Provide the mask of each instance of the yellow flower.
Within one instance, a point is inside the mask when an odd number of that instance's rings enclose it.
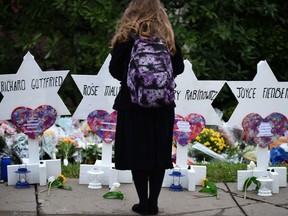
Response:
[[[59,174],[57,177],[57,179],[59,179],[64,186],[66,183],[66,178],[63,174]]]
[[[57,145],[58,151],[58,155],[66,159],[70,159],[68,158],[72,157],[73,153],[76,151],[75,142],[74,140],[68,137],[64,138],[61,138],[58,143]]]
[[[203,188],[206,187],[206,182],[208,179],[207,178],[203,178],[201,183]]]
[[[224,139],[219,132],[212,130],[214,129],[208,128],[204,128],[202,131],[194,140],[204,145],[204,146],[208,147],[215,152],[220,154],[225,151],[227,147],[225,143]]]
[[[49,197],[51,188],[56,188],[61,189],[72,190],[72,189],[71,185],[66,185],[66,177],[64,175],[60,174],[55,178],[54,176],[49,177],[48,182],[48,195]]]

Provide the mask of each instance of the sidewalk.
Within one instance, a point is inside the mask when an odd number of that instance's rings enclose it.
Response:
[[[42,216],[65,215],[77,216],[104,215],[102,216],[116,215],[123,216],[138,215],[131,210],[132,205],[138,202],[137,195],[133,184],[121,184],[120,188],[126,197],[125,201],[123,206],[121,200],[105,199],[102,196],[109,191],[107,186],[96,190],[90,189],[85,185],[80,185],[78,179],[68,179],[66,183],[72,185],[72,191],[68,191],[59,189],[52,189],[49,197],[47,192],[41,192],[48,188],[36,185],[32,185],[26,189],[17,189],[13,186],[7,186],[0,183],[0,216]],[[195,191],[172,192],[167,188],[162,188],[159,200],[159,215],[182,216],[244,216],[288,216],[288,187],[280,188],[280,192],[269,197],[259,197],[255,191],[248,191],[246,199],[243,199],[243,192],[237,190],[237,183],[217,183],[219,198],[211,197],[202,197],[207,194],[199,193],[200,187],[196,187]]]

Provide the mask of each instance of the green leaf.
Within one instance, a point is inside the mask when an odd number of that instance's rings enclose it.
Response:
[[[119,199],[123,200],[124,198],[124,194],[119,191],[118,192],[116,191],[111,191],[103,195],[103,198],[110,199]]]
[[[61,182],[57,179],[54,180],[54,181],[50,183],[51,185],[51,187],[58,187],[60,183],[61,185]]]
[[[205,187],[205,188],[200,189],[199,192],[207,193],[211,193],[212,192],[210,188]]]
[[[213,191],[217,191],[217,187],[216,186],[213,182],[209,181],[207,181],[205,182],[208,187]]]
[[[217,188],[215,184],[212,182],[207,180],[205,181],[206,187],[201,189],[201,190],[198,191],[204,193],[209,193],[213,196],[217,196]]]
[[[256,190],[258,191],[260,187],[261,184],[256,178],[255,176],[254,178],[252,178],[253,183],[256,185]]]
[[[246,191],[249,186],[250,186],[252,182],[251,177],[249,178],[247,178],[244,183],[243,186],[243,191]]]
[[[253,183],[256,185],[256,190],[259,190],[261,184],[257,179],[255,176],[250,176],[252,177],[247,178],[244,183],[243,187],[243,191],[246,191],[249,186]]]
[[[212,196],[217,196],[217,189],[216,191],[211,189],[212,188],[201,188],[203,189],[199,190],[199,192],[206,193],[212,194],[210,195]]]

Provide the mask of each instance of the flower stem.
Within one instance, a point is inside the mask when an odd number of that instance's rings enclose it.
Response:
[[[49,182],[48,189],[48,196],[50,196],[50,192],[52,185],[52,184],[55,180],[51,182]]]
[[[122,200],[122,204],[120,205],[124,206],[125,199],[125,195],[124,195]]]

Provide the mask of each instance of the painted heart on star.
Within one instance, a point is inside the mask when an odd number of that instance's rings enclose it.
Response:
[[[110,143],[115,140],[116,125],[117,117],[117,112],[115,111],[110,114],[104,110],[95,110],[89,114],[87,118],[87,122],[92,131],[98,136],[106,143]]]
[[[187,145],[190,142],[198,135],[199,135],[204,128],[205,126],[205,121],[204,117],[198,114],[192,113],[186,117],[176,114],[175,116],[174,123],[173,140],[177,142],[183,146]]]
[[[37,138],[38,136],[43,134],[43,132],[49,128],[55,123],[57,116],[57,111],[52,106],[46,105],[42,105],[33,110],[33,109],[30,108],[22,106],[14,109],[11,114],[11,119],[14,125],[30,138],[33,139]]]
[[[275,112],[268,115],[268,116],[263,119],[259,114],[255,113],[251,113],[244,117],[242,121],[242,126],[244,130],[251,138],[256,144],[263,148],[267,147],[269,144],[275,141],[281,136],[283,136],[286,130],[287,130],[287,126],[288,124],[287,119],[284,115],[280,113]]]

